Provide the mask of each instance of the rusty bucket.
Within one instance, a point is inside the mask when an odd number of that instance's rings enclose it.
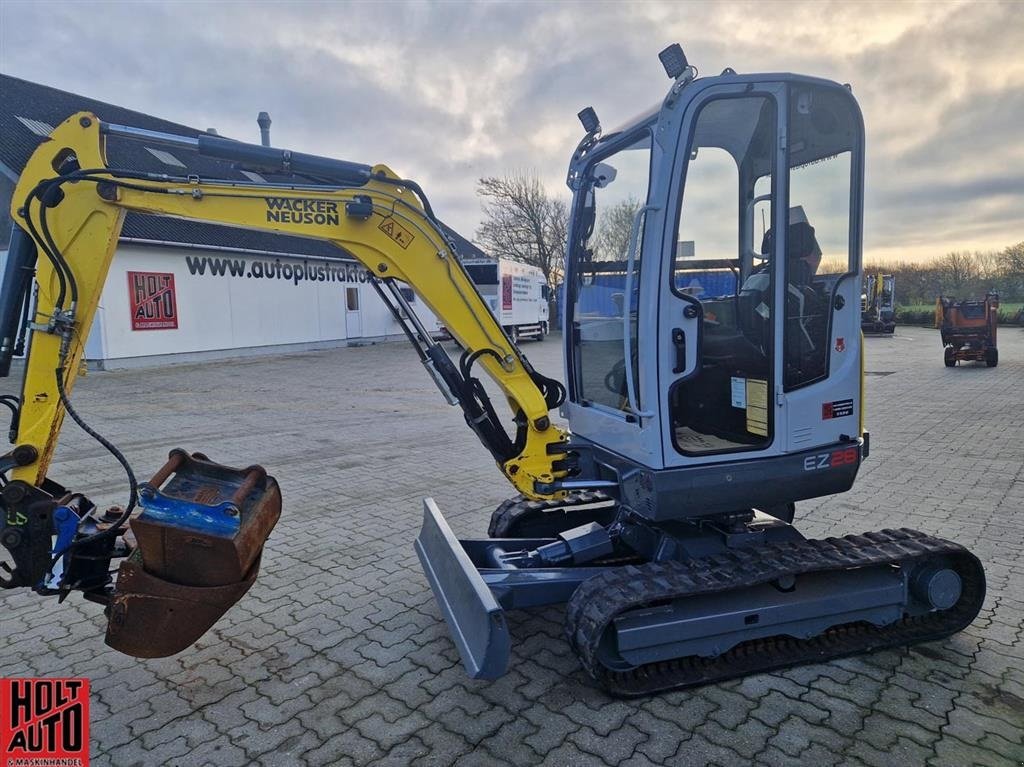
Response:
[[[281,512],[281,495],[276,481],[257,465],[240,470],[215,463],[202,454],[173,450],[168,461],[149,482],[140,487],[141,514],[130,522],[137,548],[121,565],[109,612],[106,643],[114,649],[136,657],[165,657],[180,652],[195,642],[249,589],[257,576],[262,549]]]

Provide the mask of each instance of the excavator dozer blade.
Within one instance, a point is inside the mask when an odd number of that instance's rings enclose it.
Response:
[[[510,636],[504,612],[449,526],[432,498],[425,498],[423,524],[414,545],[424,571],[443,614],[467,672],[472,678],[495,679],[506,673],[510,655]]]
[[[263,546],[281,514],[281,495],[276,481],[259,466],[237,469],[216,464],[201,454],[189,455],[181,450],[173,450],[166,465],[140,489],[141,514],[129,523],[138,547],[121,565],[110,606],[106,642],[114,649],[136,657],[165,657],[180,652],[195,642],[249,590],[257,575]]]

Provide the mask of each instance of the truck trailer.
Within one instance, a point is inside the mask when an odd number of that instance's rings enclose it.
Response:
[[[464,259],[462,263],[474,284],[494,315],[515,343],[526,337],[542,341],[549,331],[549,305],[551,294],[542,270],[538,267],[504,258],[492,259]]]

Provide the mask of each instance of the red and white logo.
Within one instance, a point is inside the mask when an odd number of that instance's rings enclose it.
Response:
[[[33,767],[47,765],[60,765],[64,767],[89,767],[89,679],[19,678],[0,679],[0,766]]]
[[[844,337],[838,337],[836,341],[835,348],[836,352],[845,352],[845,341]]]
[[[128,271],[128,279],[132,330],[178,329],[178,312],[174,277],[173,273],[143,272]]]

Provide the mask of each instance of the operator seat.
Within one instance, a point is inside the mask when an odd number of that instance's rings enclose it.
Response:
[[[739,324],[756,343],[767,341],[767,333],[770,321],[771,289],[770,271],[773,246],[773,232],[770,228],[764,234],[761,251],[766,257],[765,262],[751,273],[742,286],[740,296]],[[820,258],[822,253],[815,236],[814,227],[804,220],[791,223],[788,228],[787,247],[788,297],[799,305],[804,303],[811,293],[820,300],[814,283],[814,272],[806,260],[812,257]],[[802,316],[804,312],[800,311],[796,313]]]
[[[828,318],[826,312],[828,301],[815,281],[816,266],[822,255],[814,230],[799,207],[791,210],[791,217],[800,217],[788,226],[786,253],[786,296],[784,357],[787,384],[805,383],[822,375],[827,357]],[[747,301],[740,313],[741,323],[744,317],[750,324],[751,332],[762,334],[766,341],[770,330],[770,319],[760,307],[770,288],[770,261],[753,273],[741,289],[741,305]],[[762,253],[771,254],[773,247],[773,232],[769,229],[763,237]],[[766,307],[771,301],[764,301]]]

